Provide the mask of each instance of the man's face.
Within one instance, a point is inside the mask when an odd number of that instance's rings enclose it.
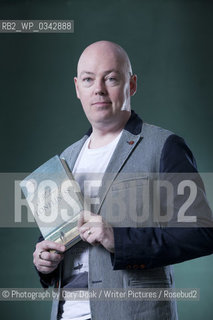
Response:
[[[119,126],[119,125],[131,110],[130,105],[130,95],[134,94],[136,90],[136,76],[131,77],[127,65],[122,57],[110,47],[102,48],[104,47],[98,48],[97,47],[89,50],[83,54],[79,61],[78,70],[78,77],[74,79],[76,87],[77,96],[81,101],[85,113],[92,126],[102,126],[110,124]]]

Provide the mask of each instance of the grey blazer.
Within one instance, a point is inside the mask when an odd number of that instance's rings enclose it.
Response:
[[[105,173],[99,195],[101,203],[92,209],[95,213],[103,215],[104,218],[115,227],[138,227],[137,219],[131,219],[131,212],[128,212],[125,216],[119,217],[112,210],[109,215],[108,207],[118,196],[122,201],[123,207],[128,207],[130,201],[126,196],[127,188],[131,188],[135,189],[138,195],[136,200],[137,208],[143,207],[142,198],[137,192],[143,185],[147,172],[158,172],[160,167],[160,159],[163,147],[167,139],[172,133],[166,130],[153,126],[144,123],[143,126],[141,119],[132,112],[132,115],[122,134],[122,135]],[[155,268],[147,269],[142,265],[137,270],[128,267],[122,270],[114,270],[113,263],[114,257],[101,246],[89,246],[89,264],[88,289],[110,289],[153,288],[170,288],[174,286],[173,276],[171,266],[167,266]],[[175,300],[163,301],[136,301],[129,299],[124,301],[114,300],[100,300],[96,299],[90,301],[91,312],[92,320],[116,320],[119,318],[126,320],[155,320],[159,319],[170,320],[174,320],[178,318],[176,304]],[[73,144],[60,155],[65,158],[71,170],[73,169],[75,162],[82,147],[88,136],[86,135],[79,141]],[[55,300],[52,307],[51,320],[57,319],[58,301]],[[66,252],[63,264],[63,268],[67,273],[66,266],[66,261],[72,253],[72,248]],[[58,288],[60,288],[61,279],[60,279]]]

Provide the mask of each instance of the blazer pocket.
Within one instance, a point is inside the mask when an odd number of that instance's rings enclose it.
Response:
[[[106,218],[108,222],[114,226],[125,227],[137,227],[139,223],[143,223],[149,219],[149,179],[147,175],[139,175],[138,177],[130,175],[121,175],[123,176],[118,178],[120,179],[113,182],[105,200],[102,209],[102,215]]]
[[[140,280],[134,279],[130,279],[128,285],[129,283],[129,287],[140,288],[163,288],[167,287],[167,288],[172,286],[172,284],[170,280],[165,278],[166,279],[146,279]]]
[[[125,177],[121,180],[114,181],[114,182],[111,187],[111,191],[121,191],[126,189],[133,188],[141,187],[148,183],[149,179],[148,175],[143,175],[145,176],[140,176],[132,178]]]

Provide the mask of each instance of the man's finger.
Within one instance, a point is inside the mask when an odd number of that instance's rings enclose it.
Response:
[[[37,243],[36,248],[39,251],[46,251],[55,250],[55,251],[63,253],[65,250],[66,249],[65,246],[52,241],[46,240],[43,241],[39,243]]]
[[[63,258],[63,254],[60,254],[55,252],[41,251],[39,254],[40,261],[41,260],[45,260],[53,262],[57,262],[59,261]]]

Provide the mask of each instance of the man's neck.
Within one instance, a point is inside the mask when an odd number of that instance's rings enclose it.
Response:
[[[118,136],[122,129],[121,130],[113,132],[110,132],[106,134],[102,134],[101,132],[92,133],[90,137],[90,141],[89,146],[90,149],[94,149],[102,147],[110,143]]]
[[[98,148],[99,148],[108,144],[111,142],[118,136],[125,126],[129,118],[122,123],[120,123],[116,126],[93,126],[93,130],[91,135],[90,138],[89,148],[93,149]]]

